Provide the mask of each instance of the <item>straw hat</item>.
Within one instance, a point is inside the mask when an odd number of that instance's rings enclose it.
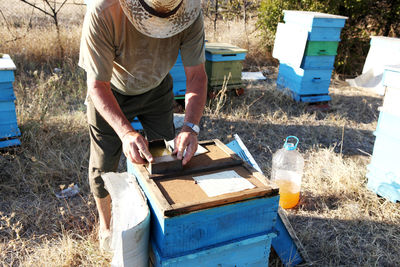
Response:
[[[166,38],[177,34],[190,26],[198,16],[201,8],[200,0],[119,0],[123,10],[126,15],[138,31],[148,36],[156,38]]]

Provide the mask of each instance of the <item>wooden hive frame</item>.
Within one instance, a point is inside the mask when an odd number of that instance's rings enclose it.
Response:
[[[258,172],[251,166],[246,163],[224,144],[220,141],[216,139],[209,141],[205,141],[199,142],[200,145],[214,149],[208,154],[200,155],[195,158],[179,173],[172,173],[151,175],[143,165],[134,164],[135,173],[142,181],[147,188],[147,192],[152,195],[151,197],[156,203],[159,209],[160,215],[171,217],[195,211],[214,207],[254,198],[278,195],[279,188],[269,181],[265,176]],[[192,174],[201,173],[211,173],[217,171],[229,170],[230,168],[243,173],[248,172],[248,177],[255,186],[255,188],[245,190],[213,197],[207,197],[205,194],[192,200],[175,201],[174,196],[165,190],[165,188],[173,188],[169,183],[180,183],[177,187],[181,186],[185,186],[189,189],[200,191],[199,186],[195,184],[194,180],[190,178]],[[209,155],[218,157],[210,159]],[[194,197],[189,193],[189,197]]]

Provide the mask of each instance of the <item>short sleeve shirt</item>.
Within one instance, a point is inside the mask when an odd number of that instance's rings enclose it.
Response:
[[[80,50],[79,64],[87,73],[87,79],[111,82],[113,89],[124,95],[136,95],[144,93],[158,86],[174,65],[180,49],[183,66],[194,66],[205,62],[204,46],[204,27],[202,14],[186,29],[178,34],[168,38],[154,38],[141,34],[131,23],[122,10],[118,0],[98,0],[89,6],[83,23]]]

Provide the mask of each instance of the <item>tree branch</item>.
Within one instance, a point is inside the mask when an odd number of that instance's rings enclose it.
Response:
[[[54,15],[52,14],[51,14],[45,10],[37,6],[36,5],[29,2],[25,0],[20,0],[20,1],[29,5],[39,10],[47,15],[52,16]]]
[[[53,0],[54,7],[52,7],[52,6],[49,2],[48,0],[41,0],[52,10],[53,14],[54,17],[55,11],[56,2],[54,1]]]
[[[61,8],[65,5],[68,0],[64,0],[64,2],[60,5],[62,6],[59,6],[58,10],[55,12],[58,13],[59,12]]]

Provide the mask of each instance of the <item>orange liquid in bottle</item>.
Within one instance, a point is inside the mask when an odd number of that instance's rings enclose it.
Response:
[[[298,203],[300,198],[300,186],[293,182],[289,180],[276,180],[275,183],[279,186],[279,190],[280,198],[279,204],[282,208],[287,209],[295,207]]]

